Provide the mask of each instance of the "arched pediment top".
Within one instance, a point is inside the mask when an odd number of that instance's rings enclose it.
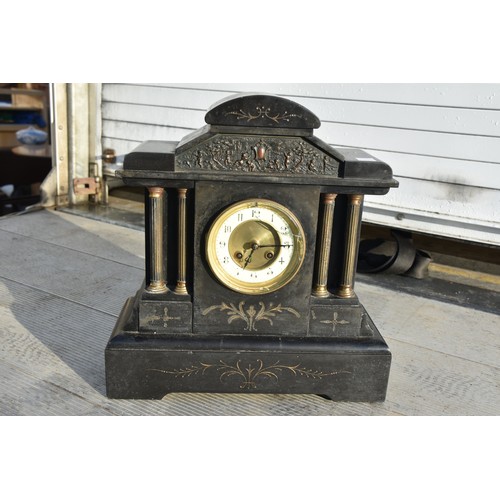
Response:
[[[302,105],[285,98],[269,94],[236,94],[218,102],[210,108],[205,117],[206,123],[211,125],[276,128],[307,129],[319,128],[321,123],[318,117]]]

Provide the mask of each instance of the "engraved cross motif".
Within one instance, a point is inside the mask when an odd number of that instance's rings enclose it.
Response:
[[[163,311],[163,315],[159,314],[148,316],[148,320],[152,322],[157,321],[163,321],[163,326],[164,328],[168,327],[168,322],[171,320],[179,320],[182,318],[180,317],[175,317],[169,316],[168,309],[168,307],[165,307]]]
[[[335,332],[336,326],[339,325],[349,324],[349,322],[345,320],[338,320],[338,313],[334,312],[332,319],[333,320],[326,320],[320,321],[321,323],[326,324],[331,324],[332,326],[332,332]]]
[[[163,326],[166,327],[168,326],[168,321],[171,320],[179,320],[182,318],[178,317],[173,317],[169,316],[168,311],[168,307],[165,307],[164,310],[164,314],[163,318],[159,318],[159,319],[163,319],[164,322]]]

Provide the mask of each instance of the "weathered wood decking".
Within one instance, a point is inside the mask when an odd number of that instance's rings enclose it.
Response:
[[[408,415],[500,415],[500,316],[361,283],[357,285],[357,293],[391,348],[393,361],[386,402],[374,404],[332,402],[317,396],[283,395],[170,394],[160,401],[130,401],[108,400],[105,395],[104,366],[104,348],[125,299],[135,293],[143,278],[143,232],[60,212],[46,210],[0,220],[0,415]]]

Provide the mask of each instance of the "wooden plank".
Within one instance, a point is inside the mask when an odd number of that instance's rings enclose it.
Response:
[[[12,282],[18,282],[43,291],[52,296],[63,297],[102,311],[118,315],[125,299],[138,288],[144,277],[144,272],[140,269],[94,256],[88,253],[73,250],[31,238],[17,235],[1,230],[0,251],[3,257],[0,266],[0,276]],[[109,241],[110,251],[119,251],[119,247]]]
[[[99,352],[102,347],[93,337],[97,330],[93,330],[91,336],[86,329],[89,325],[87,308],[46,294],[14,282],[4,281],[0,283],[0,312],[2,319],[0,326],[0,337],[2,344],[0,355],[0,369],[3,375],[2,380],[11,381],[1,385],[0,413],[28,415],[37,414],[77,414],[88,412],[96,401],[96,390],[91,387],[96,381],[96,374],[102,379],[102,374],[96,370],[96,363],[101,357]],[[101,319],[114,320],[114,318],[101,313]],[[102,321],[102,327],[106,328],[106,321]],[[102,388],[103,379],[99,383]]]
[[[500,339],[498,335],[500,320],[499,316],[402,293],[358,283],[357,293],[389,345],[393,358],[386,405],[387,409],[409,415],[497,415],[500,410]],[[386,307],[380,307],[385,301]]]
[[[500,316],[472,309],[466,309],[457,305],[437,301],[384,288],[380,288],[359,282],[356,286],[357,293],[368,312],[387,340],[395,340],[454,357],[493,367],[500,368],[500,335]],[[379,307],[385,300],[388,305],[397,303],[398,307]]]
[[[97,221],[54,210],[45,210],[22,216],[22,221],[18,221],[16,217],[6,218],[0,221],[0,230],[50,244],[120,263],[140,270],[144,270],[144,231],[134,230],[120,226]],[[120,246],[116,245],[116,241],[120,241]],[[40,231],[42,224],[44,231]]]
[[[7,361],[0,365],[3,383],[1,390],[0,415],[15,416],[78,416],[92,414],[96,414],[96,406],[83,399],[77,394],[72,394],[60,387],[55,386],[50,382],[42,380],[38,374],[26,373],[13,366]]]
[[[95,414],[152,415],[156,414],[175,415],[380,415],[395,414],[418,415],[495,415],[499,411],[498,368],[422,346],[437,330],[429,331],[426,340],[418,337],[414,339],[420,346],[407,341],[394,339],[392,334],[406,334],[401,326],[411,326],[408,321],[397,324],[391,316],[377,318],[382,328],[389,330],[385,334],[394,355],[387,401],[373,405],[361,403],[333,403],[315,396],[259,395],[175,394],[157,402],[107,400],[104,395],[103,357],[100,355],[115,318],[57,298],[48,308],[44,293],[17,284],[8,286],[8,294],[18,306],[8,322],[0,326],[0,337],[5,348],[0,355],[0,366],[7,384],[2,384],[1,414],[48,415]],[[397,302],[401,295],[395,293],[398,307],[390,308],[393,313],[401,310],[410,315],[413,310],[422,311],[421,303],[415,306],[414,297],[407,303]],[[364,286],[364,301],[372,306],[388,299],[382,294],[369,295],[377,288]],[[443,332],[443,344],[448,339],[450,348],[454,348],[454,334],[449,330]],[[462,318],[471,312],[460,308],[452,313]],[[55,311],[64,311],[63,320],[53,321]],[[32,313],[34,303],[43,320],[39,321]],[[418,317],[413,328],[418,330]],[[490,325],[486,317],[482,325]],[[467,353],[468,345],[461,346]],[[1,300],[5,304],[5,292]]]
[[[0,355],[0,374],[3,382],[0,387],[0,415],[78,415],[123,414],[123,403],[113,402],[105,398],[104,359],[104,348],[116,320],[114,315],[105,314],[65,299],[51,296],[43,292],[14,282],[0,281],[0,312],[2,319],[0,326],[0,337],[2,344]],[[142,404],[142,411],[151,414],[161,414],[161,404]],[[136,402],[130,402],[127,406],[134,407]]]
[[[384,415],[388,413],[383,406],[358,403],[336,404],[317,396],[281,395],[171,394],[161,401],[130,401],[108,400],[105,396],[104,365],[104,347],[117,318],[61,298],[48,297],[45,292],[27,287],[18,283],[0,282],[0,314],[4,320],[0,325],[0,338],[3,348],[0,354],[0,374],[5,383],[0,386],[0,414],[7,415],[254,415]]]
[[[137,232],[126,228],[114,234],[116,241],[92,246],[107,258],[93,256],[92,278],[79,283],[80,297],[61,287],[59,273],[65,279],[81,276],[79,261],[87,255],[72,249],[78,241],[79,232],[68,222],[79,218],[66,214],[55,216],[41,211],[32,222],[25,216],[0,221],[1,242],[17,237],[14,255],[2,263],[2,274],[7,266],[25,270],[0,282],[0,378],[0,414],[8,415],[341,415],[497,415],[500,410],[499,383],[499,317],[460,307],[358,283],[357,292],[391,347],[393,359],[387,402],[372,405],[361,403],[335,403],[315,396],[283,395],[172,394],[160,401],[126,401],[108,400],[104,393],[104,347],[116,320],[117,313],[114,306],[97,309],[88,299],[89,294],[99,296],[101,303],[112,302],[117,293],[120,304],[124,298],[115,289],[102,294],[103,267],[110,265],[114,247],[119,246],[129,237],[136,238]],[[83,223],[89,240],[98,239],[104,224],[89,220]],[[35,226],[43,235],[46,221],[48,234],[63,242],[65,247],[35,239]],[[139,287],[133,275],[127,279],[127,294],[131,294]],[[117,273],[130,272],[131,267],[115,262]],[[45,289],[38,286],[48,275],[54,283]],[[43,252],[52,253],[52,258],[41,257]],[[30,258],[33,252],[39,259]],[[2,228],[8,222],[8,231]]]
[[[393,360],[385,408],[406,415],[447,416],[497,416],[500,411],[500,369],[478,363],[393,340],[389,341],[389,346],[393,355]],[[452,342],[452,333],[447,338]]]

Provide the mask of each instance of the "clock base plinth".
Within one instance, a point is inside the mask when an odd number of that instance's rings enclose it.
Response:
[[[138,301],[131,298],[125,304],[105,351],[107,397],[117,399],[160,399],[172,392],[315,394],[337,401],[352,401],[375,402],[385,400],[391,361],[391,354],[386,343],[367,314],[363,315],[362,329],[370,333],[356,338],[302,338],[242,335],[156,334],[138,331]]]

